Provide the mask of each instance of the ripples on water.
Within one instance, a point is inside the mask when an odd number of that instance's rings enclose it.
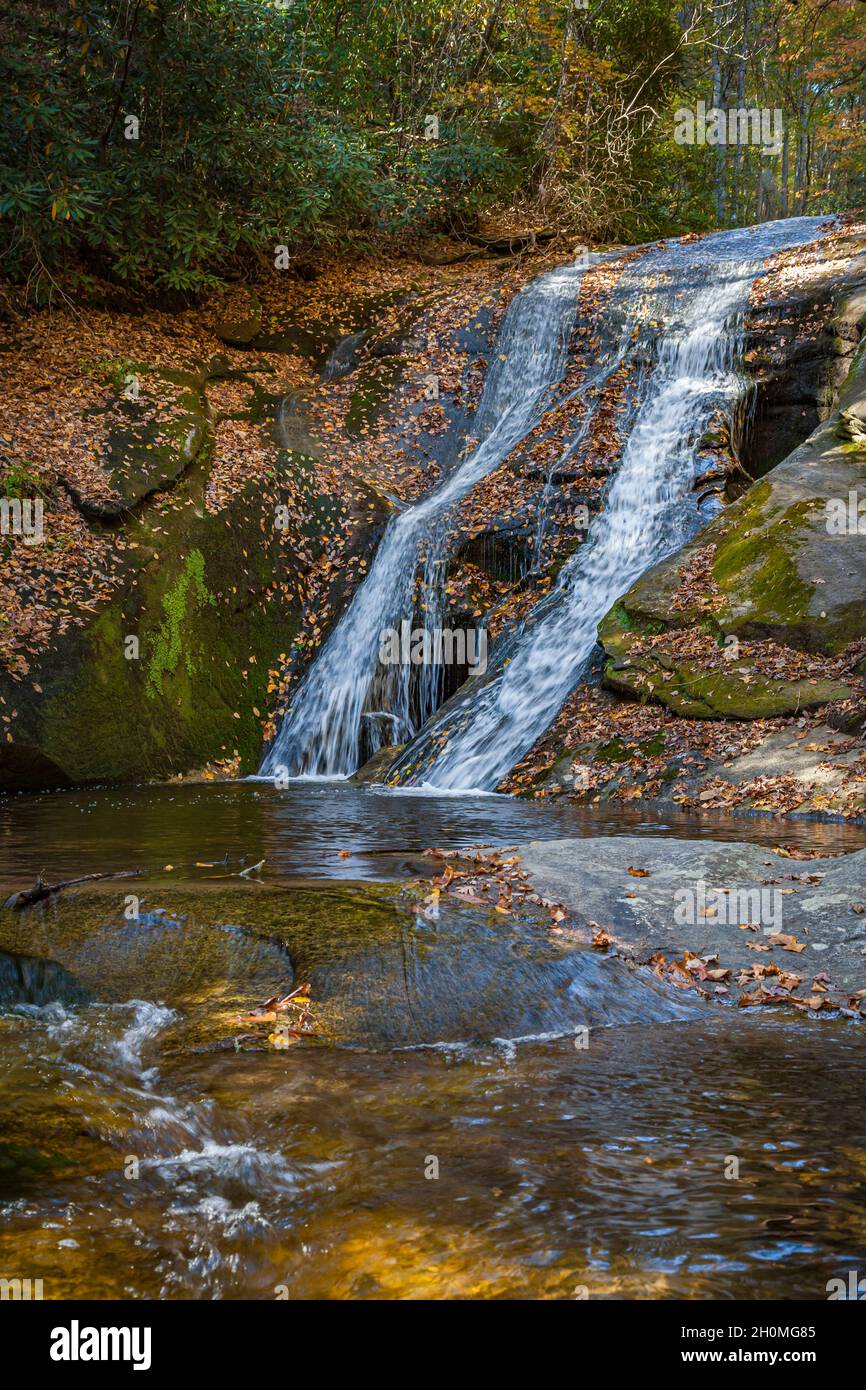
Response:
[[[402,793],[323,782],[298,782],[279,792],[269,783],[243,782],[96,790],[0,798],[0,883],[18,887],[44,868],[47,879],[135,867],[194,867],[196,862],[246,855],[250,864],[265,857],[268,876],[370,878],[407,877],[407,859],[434,845],[452,847],[480,843],[506,844],[579,835],[670,833],[680,838],[697,837],[853,850],[866,846],[866,827],[752,816],[688,815],[674,810],[579,806],[569,802],[536,802],[503,796]],[[423,868],[412,861],[410,871]]]
[[[37,1141],[51,1128],[71,1166],[7,1178],[0,1244],[4,1264],[44,1278],[47,1296],[277,1297],[282,1285],[293,1297],[575,1297],[585,1288],[591,1297],[826,1297],[826,1280],[857,1265],[864,1239],[863,1043],[852,1029],[823,1030],[820,1049],[808,1024],[771,1025],[720,1013],[697,1023],[601,1030],[584,1051],[566,1041],[516,1048],[489,1045],[384,1055],[312,1047],[286,1056],[218,1054],[177,1058],[137,1087],[111,1073],[40,1063],[41,1083],[60,1082],[59,1097],[37,1125]],[[87,1114],[84,1139],[64,1136],[62,1117]],[[131,1153],[141,1158],[137,1177],[123,1176]],[[740,1162],[739,1179],[724,1177],[731,1155]],[[50,1025],[30,1019],[27,1034]],[[424,1177],[435,1157],[439,1178]]]
[[[56,957],[99,1001],[76,1009],[59,1002],[0,1015],[0,1267],[44,1280],[46,1297],[567,1297],[826,1297],[826,1280],[857,1266],[866,1222],[862,1031],[841,1023],[780,1022],[719,1007],[689,1022],[653,1022],[643,984],[633,981],[641,1025],[593,1029],[587,1050],[568,1037],[544,1042],[474,1041],[391,1051],[311,1043],[283,1053],[237,1052],[215,1044],[237,1030],[236,1013],[289,983],[300,930],[322,980],[351,978],[353,1003],[400,1011],[419,989],[448,990],[460,1004],[470,956],[431,931],[432,974],[423,933],[393,936],[394,888],[308,881],[310,874],[375,878],[404,875],[425,846],[619,832],[695,834],[855,848],[866,839],[862,828],[593,811],[485,797],[398,796],[319,784],[289,788],[228,784],[8,798],[0,812],[0,875],[6,892],[45,870],[47,877],[147,864],[161,871],[143,881],[112,883],[23,914],[0,913],[0,949]],[[194,868],[225,855],[265,861],[268,888]],[[121,903],[131,887],[145,896],[140,923],[124,922]],[[544,976],[529,1002],[544,1012]],[[739,1179],[724,1176],[729,1157],[739,1160]]]

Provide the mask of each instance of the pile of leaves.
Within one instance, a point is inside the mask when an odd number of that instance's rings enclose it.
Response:
[[[804,992],[796,993],[804,983],[804,977],[769,960],[736,971],[735,983],[741,992],[737,1000],[738,1008],[759,1006],[790,1007],[803,1012],[840,1014],[851,1019],[866,1020],[866,989],[850,994],[834,986],[828,972],[816,972]],[[680,960],[668,960],[662,952],[656,952],[647,963],[656,977],[679,988],[693,990],[706,1000],[717,999],[729,993],[733,970],[720,965],[718,953],[702,955],[686,950]],[[807,944],[782,934],[769,937],[770,944],[799,954]]]
[[[568,914],[563,905],[541,895],[535,891],[515,849],[479,846],[463,850],[428,849],[425,853],[434,859],[446,861],[443,870],[431,880],[420,880],[416,887],[426,891],[422,899],[425,912],[434,917],[437,913],[441,896],[445,894],[460,901],[507,914],[524,907],[542,908],[549,916],[552,930],[557,930]]]
[[[313,1038],[318,1035],[311,1022],[310,985],[305,983],[283,996],[277,994],[265,1000],[248,1014],[238,1016],[237,1021],[240,1025],[253,1025],[255,1030],[243,1033],[232,1039],[237,1050],[243,1046],[260,1047],[265,1042],[275,1050],[285,1050],[305,1038]]]

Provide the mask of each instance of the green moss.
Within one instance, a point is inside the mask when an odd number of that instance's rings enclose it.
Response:
[[[604,762],[616,762],[625,761],[633,757],[633,752],[627,748],[622,739],[616,737],[607,743],[599,746],[596,755],[597,760]]]
[[[792,549],[795,543],[793,534],[784,536],[778,524],[771,529],[767,526],[768,514],[758,506],[750,505],[719,543],[712,564],[713,577],[727,597],[748,603],[748,622],[777,621],[794,622],[807,619],[814,588],[801,578]],[[810,500],[789,508],[785,518],[792,523],[804,522],[815,505]],[[763,493],[765,500],[769,496],[770,484],[765,482],[753,491]],[[751,521],[764,523],[759,527],[750,525]]]
[[[183,646],[183,630],[190,601],[193,613],[198,604],[215,604],[215,599],[204,583],[204,558],[199,550],[193,550],[187,558],[184,569],[174,586],[163,595],[162,604],[165,616],[158,632],[147,675],[146,692],[152,699],[162,692],[162,678],[165,673],[172,673],[176,670]],[[184,655],[187,674],[192,677],[195,667],[192,653],[188,645]]]
[[[605,762],[624,762],[636,757],[643,757],[650,758],[659,756],[664,750],[665,742],[664,732],[660,731],[652,738],[636,745],[626,743],[617,736],[605,744],[599,746],[595,754],[595,759]]]
[[[609,619],[617,623],[627,631],[631,631],[633,627],[632,621],[622,600],[618,600],[614,605],[608,616]]]
[[[401,357],[393,357],[373,368],[367,379],[359,384],[353,392],[345,421],[345,428],[349,434],[356,435],[368,428],[374,421],[379,409],[389,397],[397,384],[403,369],[405,359]]]
[[[629,639],[631,635],[659,635],[666,629],[664,624],[639,617],[627,609],[626,604],[627,597],[616,602],[599,624],[598,632],[599,640],[608,651],[618,655],[626,654],[631,644]]]
[[[653,738],[644,742],[639,745],[640,752],[646,757],[651,758],[660,756],[664,752],[665,744],[665,734],[660,730]]]
[[[129,376],[140,376],[152,370],[148,365],[129,359],[108,359],[94,362],[91,366],[90,371],[97,380],[107,385],[111,385],[118,394],[122,394],[128,385],[127,380]]]
[[[1,484],[3,494],[8,498],[18,499],[31,498],[37,495],[41,495],[43,491],[38,474],[34,470],[35,466],[27,460],[12,462],[6,471]]]
[[[771,680],[739,672],[735,666],[722,670],[704,670],[685,662],[670,662],[670,653],[664,654],[665,665],[660,664],[663,654],[656,653],[657,660],[651,657],[624,670],[614,671],[608,667],[605,671],[605,685],[644,702],[650,699],[662,704],[682,718],[730,718],[747,720],[778,717],[846,698],[851,694],[849,688],[839,682]]]

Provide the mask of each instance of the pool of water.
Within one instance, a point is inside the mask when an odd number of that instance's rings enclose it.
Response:
[[[235,872],[242,857],[250,864],[266,860],[266,877],[400,878],[421,870],[416,857],[430,846],[454,847],[477,843],[507,844],[576,835],[669,833],[680,838],[701,837],[852,850],[866,846],[866,827],[758,816],[690,815],[681,812],[528,801],[493,795],[432,795],[409,791],[401,793],[322,782],[294,783],[280,792],[269,783],[237,782],[182,786],[154,786],[0,797],[0,883],[25,886],[42,870],[48,881],[94,872],[171,865],[174,873],[228,857]]]
[[[631,831],[854,849],[866,841],[862,828],[744,819],[672,817],[516,802],[496,797],[399,796],[321,784],[297,785],[282,793],[253,783],[9,797],[0,810],[0,877],[6,890],[79,873],[147,866],[141,879],[100,882],[18,913],[0,909],[0,1271],[43,1281],[45,1298],[416,1298],[420,1297],[825,1298],[827,1281],[859,1266],[866,1233],[866,1129],[862,1101],[864,1030],[843,1021],[818,1022],[697,1004],[609,958],[549,936],[549,925],[456,903],[431,920],[420,893],[401,884],[425,847]],[[280,1052],[238,1020],[263,999],[309,980],[316,1034]],[[265,863],[258,882],[237,878],[240,861]]]
[[[160,1055],[160,1034],[173,1024],[168,1010],[141,1003],[64,1016],[56,1009],[0,1029],[0,1047],[11,1092],[3,1129],[16,1120],[29,1138],[0,1146],[0,1257],[4,1269],[43,1279],[46,1297],[576,1297],[825,1298],[827,1281],[863,1262],[866,1156],[862,1100],[863,1043],[853,1030],[831,1027],[817,1042],[808,1023],[776,1025],[719,1012],[695,1022],[603,1029],[582,1049],[568,1039],[518,1046],[505,1043],[382,1053],[313,1046],[278,1055],[219,1052]]]

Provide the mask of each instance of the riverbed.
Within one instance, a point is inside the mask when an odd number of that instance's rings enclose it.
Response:
[[[142,877],[91,884],[21,913],[0,912],[0,950],[58,962],[53,975],[21,969],[33,995],[1,1012],[0,1259],[4,1274],[43,1279],[45,1298],[791,1297],[826,1299],[826,1281],[859,1266],[866,1220],[862,1025],[689,1005],[638,972],[609,975],[597,953],[549,946],[535,924],[460,903],[432,922],[406,880],[432,871],[423,849],[617,833],[710,837],[831,850],[862,848],[866,828],[752,818],[700,818],[522,802],[496,797],[399,795],[322,783],[294,784],[285,791],[243,783],[89,791],[7,799],[0,809],[0,878],[3,894],[45,878],[134,867]],[[279,1052],[236,1020],[269,995],[292,987],[309,976],[316,1035]]]

